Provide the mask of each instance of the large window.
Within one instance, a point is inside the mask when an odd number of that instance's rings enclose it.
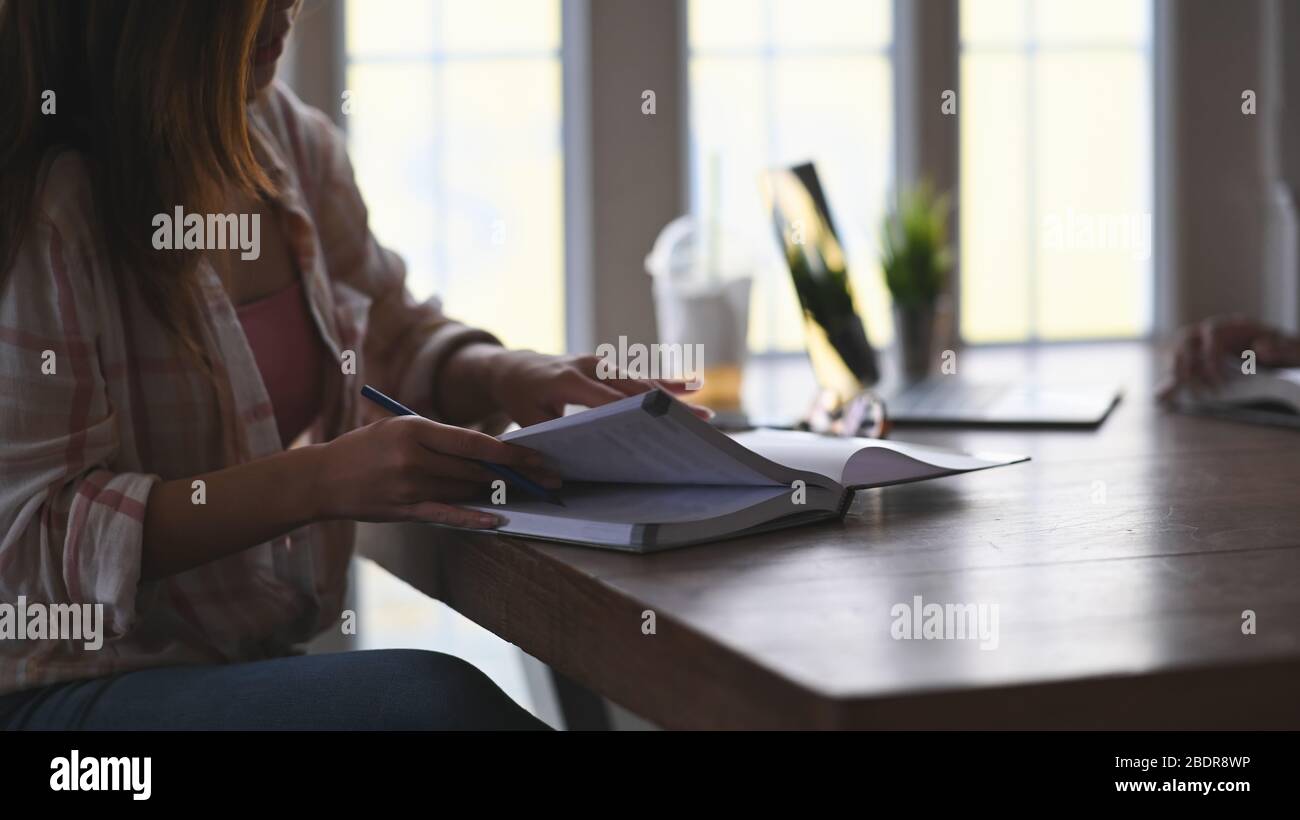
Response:
[[[346,4],[346,40],[350,151],[377,237],[406,258],[412,291],[419,297],[439,294],[451,315],[494,332],[510,345],[560,353],[564,348],[563,179],[559,0],[352,0]]]
[[[1152,308],[1152,203],[1151,4],[1144,0],[961,0],[961,183],[960,222],[962,271],[961,322],[964,339],[974,342],[1072,339],[1139,336],[1149,331]]]
[[[874,342],[886,342],[890,336],[889,304],[877,260],[878,229],[893,175],[892,3],[888,0],[688,0],[692,210],[702,216],[713,214],[759,257],[751,309],[750,345],[755,351],[803,349],[801,313],[784,264],[778,253],[758,181],[764,168],[811,160],[816,161],[846,248],[860,307]]]

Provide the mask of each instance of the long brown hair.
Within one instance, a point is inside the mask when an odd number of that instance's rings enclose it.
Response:
[[[191,325],[198,251],[156,251],[152,246],[152,216],[182,206],[187,214],[221,211],[227,189],[258,195],[270,192],[271,184],[255,159],[247,121],[247,102],[255,37],[268,0],[187,0],[173,3],[144,0],[0,0],[0,163],[0,284],[4,279],[32,219],[33,201],[45,161],[58,149],[78,150],[87,161],[93,199],[110,263],[118,274],[136,278],[145,301],[167,329],[192,354],[199,354],[196,329]],[[55,114],[42,113],[45,91],[54,91]]]

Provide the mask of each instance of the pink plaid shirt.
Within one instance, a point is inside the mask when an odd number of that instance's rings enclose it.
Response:
[[[217,363],[215,383],[190,366],[149,311],[129,277],[116,278],[108,267],[82,158],[66,151],[51,159],[34,205],[36,219],[0,291],[0,604],[103,604],[102,648],[88,651],[82,640],[0,639],[0,693],[160,665],[221,663],[277,656],[339,622],[354,529],[350,522],[320,523],[173,577],[143,584],[140,579],[143,520],[151,489],[157,481],[185,478],[270,455],[282,449],[269,397],[232,304],[211,265],[200,265],[203,314],[199,335]],[[444,318],[437,300],[417,304],[405,287],[405,269],[399,258],[376,243],[339,133],[327,119],[277,84],[252,107],[252,126],[260,156],[278,187],[287,238],[308,296],[314,323],[335,361],[355,349],[356,375],[333,366],[322,414],[308,436],[327,441],[363,422],[358,386],[371,382],[420,412],[434,415],[432,388],[438,367],[459,345],[493,337]]]

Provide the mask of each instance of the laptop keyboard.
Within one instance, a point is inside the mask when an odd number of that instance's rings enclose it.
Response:
[[[897,409],[913,413],[931,415],[952,414],[965,416],[980,412],[990,407],[1008,393],[1007,385],[974,385],[947,378],[933,378],[924,381],[907,390],[895,400],[894,404]]]

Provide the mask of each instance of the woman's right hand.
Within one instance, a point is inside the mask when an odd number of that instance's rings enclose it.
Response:
[[[320,447],[320,473],[317,477],[320,518],[371,521],[421,521],[473,528],[492,528],[500,522],[494,516],[456,506],[452,503],[484,495],[485,488],[500,477],[474,461],[484,461],[513,468],[549,488],[559,487],[559,477],[545,470],[543,457],[532,450],[504,442],[480,432],[435,422],[415,415],[384,419],[352,431]]]
[[[1181,387],[1189,385],[1216,387],[1223,381],[1223,368],[1225,359],[1237,360],[1245,350],[1253,350],[1259,367],[1300,367],[1300,340],[1286,335],[1274,328],[1258,321],[1240,316],[1219,316],[1182,329],[1174,345],[1170,374],[1156,394],[1161,401],[1170,401]]]

